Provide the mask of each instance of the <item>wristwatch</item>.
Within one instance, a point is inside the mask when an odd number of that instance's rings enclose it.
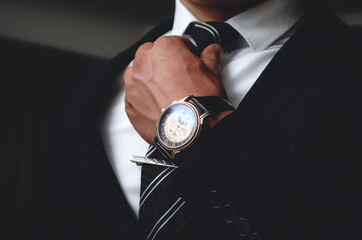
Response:
[[[224,111],[232,111],[236,110],[224,99],[216,96],[196,97],[192,96],[188,96],[180,100],[175,101],[168,107],[162,110],[162,113],[156,125],[156,131],[155,142],[156,146],[167,159],[173,161],[178,153],[182,152],[191,147],[199,137],[202,131],[205,130],[206,124],[205,119],[209,116]]]

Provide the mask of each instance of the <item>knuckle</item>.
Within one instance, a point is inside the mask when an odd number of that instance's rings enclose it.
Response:
[[[156,46],[165,47],[170,45],[176,40],[171,36],[165,36],[161,37],[158,39],[157,40],[155,43]]]
[[[133,110],[132,105],[129,101],[127,97],[125,100],[125,110],[128,116],[129,114],[129,116],[132,115]]]
[[[209,56],[209,55],[214,53],[214,48],[212,47],[208,47],[204,49],[203,54],[203,55],[208,56]]]
[[[208,47],[206,48],[205,48],[201,55],[202,58],[205,59],[213,59],[215,56],[215,51],[213,47]]]
[[[136,88],[134,82],[135,81],[130,80],[128,82],[127,80],[124,84],[125,89],[126,93],[126,101],[128,101],[132,99],[134,92],[135,90],[136,92]]]
[[[130,88],[130,80],[126,79],[124,81],[124,88],[128,91]]]
[[[152,42],[146,42],[141,45],[140,46],[138,49],[138,50],[145,51],[146,51],[152,48],[153,44]]]
[[[136,61],[137,64],[137,59],[141,59],[145,58],[149,54],[149,50],[152,48],[153,44],[154,43],[148,42],[143,44],[137,49],[137,50],[135,54],[135,57],[134,62]]]
[[[148,58],[144,55],[146,54],[136,54],[136,55],[133,61],[133,66],[136,68],[143,65],[146,60],[144,59]]]
[[[130,111],[130,106],[131,106],[128,100],[126,98],[125,103],[125,110],[128,114]]]
[[[192,64],[190,64],[191,66],[189,67],[192,67],[201,70],[199,69],[203,70],[205,69],[205,65],[203,61],[201,59],[197,58]]]
[[[133,68],[134,72],[138,72],[138,71],[142,70],[151,57],[150,53],[146,52],[147,53],[141,53],[143,54],[136,55],[133,61]]]
[[[132,67],[128,67],[123,73],[122,75],[121,73],[121,77],[125,83],[126,82],[129,81],[130,77],[131,79],[132,71]]]
[[[127,90],[128,89],[131,81],[132,81],[129,76],[129,75],[124,74],[123,77],[124,86]]]
[[[192,73],[196,73],[205,72],[205,68],[204,63],[200,60],[197,59],[191,62],[189,61],[185,61],[184,64],[180,65],[182,68],[183,72]]]

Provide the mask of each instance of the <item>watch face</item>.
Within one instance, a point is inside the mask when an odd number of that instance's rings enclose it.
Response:
[[[193,140],[197,132],[198,128],[198,117],[195,110],[190,106],[186,104],[179,103],[179,104],[172,105],[164,111],[159,121],[158,134],[159,141],[167,148],[172,149],[178,149],[186,146],[189,142]]]

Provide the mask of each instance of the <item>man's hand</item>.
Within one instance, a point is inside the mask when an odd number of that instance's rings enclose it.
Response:
[[[131,122],[136,130],[144,140],[153,145],[156,132],[156,124],[161,114],[161,109],[170,105],[172,101],[181,99],[189,95],[200,96],[212,96],[227,97],[221,80],[220,67],[220,55],[222,52],[221,46],[214,44],[207,47],[202,53],[200,58],[191,52],[195,50],[195,46],[186,38],[177,36],[169,36],[167,37],[162,37],[154,43],[145,43],[137,50],[133,64],[133,66],[128,68],[124,74],[124,79],[126,94],[126,112]]]

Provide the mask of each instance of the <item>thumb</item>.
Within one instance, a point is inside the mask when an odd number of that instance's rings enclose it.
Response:
[[[209,69],[210,70],[211,70],[214,75],[217,76],[220,74],[220,58],[222,54],[223,51],[221,46],[217,44],[212,44],[208,46],[202,51],[202,52],[200,56],[201,59]]]

